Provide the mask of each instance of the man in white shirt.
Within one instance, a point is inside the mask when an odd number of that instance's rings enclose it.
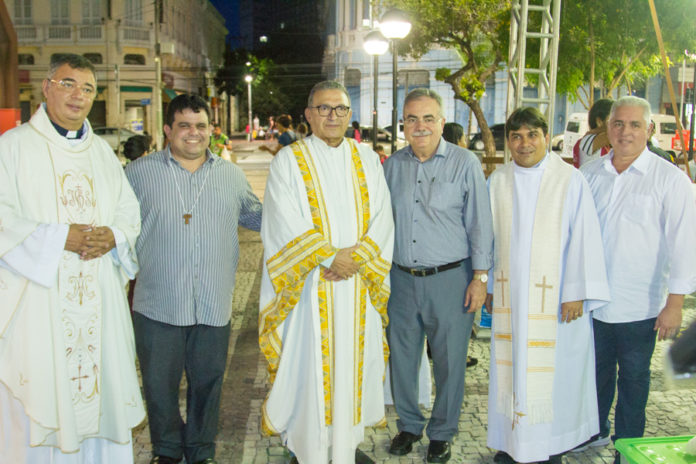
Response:
[[[593,312],[600,433],[579,449],[608,444],[610,428],[608,415],[618,385],[618,396],[615,414],[615,433],[611,439],[642,437],[645,425],[645,408],[649,394],[650,362],[655,345],[655,334],[660,341],[674,337],[680,328],[684,295],[696,291],[696,244],[693,239],[693,232],[696,228],[696,209],[688,177],[674,165],[654,155],[646,147],[651,117],[650,104],[641,98],[626,95],[615,102],[610,113],[608,135],[613,148],[609,155],[581,168],[588,181],[597,207],[601,227],[611,294],[611,302]]]

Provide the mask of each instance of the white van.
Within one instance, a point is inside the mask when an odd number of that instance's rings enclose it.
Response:
[[[652,114],[652,120],[655,124],[655,132],[654,137],[657,141],[658,146],[664,150],[670,152],[674,155],[676,151],[672,146],[672,139],[675,135],[677,130],[676,119],[674,115],[656,114]]]
[[[564,134],[562,157],[572,158],[573,154],[573,148],[578,140],[589,130],[588,119],[588,112],[581,112],[577,113],[573,113],[568,117]]]

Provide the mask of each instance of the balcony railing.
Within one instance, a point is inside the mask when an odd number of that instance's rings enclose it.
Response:
[[[44,43],[49,40],[54,41],[67,42],[90,41],[103,41],[105,37],[105,27],[102,25],[86,25],[82,24],[66,25],[34,24],[36,25],[17,25],[15,28],[19,42],[24,43],[37,42]]]
[[[68,25],[49,25],[48,28],[48,34],[47,38],[54,40],[68,40],[72,39],[72,26]]]
[[[152,31],[150,28],[140,27],[120,27],[122,41],[134,42],[144,42],[151,43],[151,38]]]
[[[79,27],[79,35],[81,40],[101,40],[104,36],[104,27],[101,25],[84,25]]]

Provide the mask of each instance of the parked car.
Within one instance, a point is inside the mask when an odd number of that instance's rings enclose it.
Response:
[[[505,124],[495,124],[490,127],[495,143],[495,147],[496,151],[500,151],[504,150],[505,146]],[[481,132],[477,132],[471,137],[468,145],[471,150],[478,151],[484,151],[484,143]]]
[[[397,140],[405,140],[404,135],[404,128],[403,123],[399,123],[399,130],[397,133]],[[386,134],[386,141],[390,142],[391,140],[392,125],[387,125],[389,126],[385,126],[383,130]]]
[[[377,142],[383,141],[387,141],[386,142],[390,141],[390,133],[383,128],[378,128],[377,133]],[[361,126],[361,137],[363,141],[372,139],[372,126],[366,127],[368,126]]]
[[[108,127],[98,127],[93,129],[94,134],[99,136],[104,139],[115,152],[118,153],[122,152],[123,146],[130,136],[137,135],[136,133],[124,128]],[[117,147],[120,141],[121,148]]]

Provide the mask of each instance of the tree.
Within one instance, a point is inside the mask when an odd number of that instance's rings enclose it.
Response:
[[[449,84],[454,92],[454,97],[467,104],[476,118],[482,133],[486,156],[495,156],[495,145],[494,140],[480,105],[480,100],[485,90],[485,82],[499,70],[506,60],[509,40],[510,0],[399,0],[384,2],[384,6],[398,7],[409,14],[413,25],[411,33],[399,43],[399,52],[408,54],[416,58],[423,56],[435,45],[456,51],[461,60],[462,66],[455,70],[440,68],[436,70],[436,78]]]
[[[562,11],[557,80],[558,93],[568,93],[572,98],[579,99],[588,109],[594,103],[594,89],[599,87],[603,96],[609,94],[622,84],[630,89],[662,71],[658,45],[647,0],[587,0],[562,2]],[[696,43],[696,28],[684,16],[696,10],[696,0],[657,0],[655,4],[667,54],[674,57],[680,56],[685,48],[693,48]]]
[[[253,112],[263,121],[269,116],[279,115],[288,105],[288,100],[285,94],[279,90],[273,77],[277,67],[271,59],[258,57],[243,49],[231,50],[227,49],[225,57],[225,65],[218,71],[215,82],[218,89],[226,91],[228,95],[235,95],[241,98],[246,97],[247,87],[244,77],[248,74],[253,76],[252,90],[253,102]],[[241,120],[243,125],[249,122],[246,111],[243,110]]]

